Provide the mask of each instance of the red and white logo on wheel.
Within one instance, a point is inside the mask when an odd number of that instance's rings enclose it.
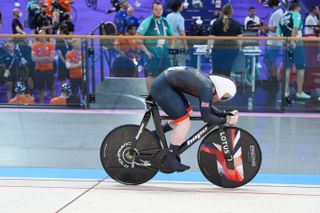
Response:
[[[205,146],[201,146],[201,151],[206,152],[212,154],[214,154],[217,160],[217,164],[218,170],[219,175],[233,181],[239,182],[243,181],[244,177],[243,163],[242,156],[242,151],[241,146],[238,146],[236,150],[235,149],[240,139],[241,134],[239,130],[236,135],[235,133],[235,129],[231,129],[232,150],[233,156],[234,165],[234,169],[228,169],[227,166],[223,148],[220,144],[214,143],[212,143],[212,144],[214,148],[209,148]]]

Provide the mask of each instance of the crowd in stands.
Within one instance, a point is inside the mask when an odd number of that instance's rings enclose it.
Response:
[[[173,65],[186,66],[186,54],[190,46],[185,39],[169,40],[157,39],[153,40],[125,39],[121,36],[186,36],[185,20],[181,13],[184,7],[182,0],[171,0],[171,7],[172,12],[163,18],[163,5],[155,0],[152,5],[152,15],[141,21],[135,16],[133,7],[129,5],[128,0],[118,0],[119,6],[115,14],[114,22],[116,31],[120,36],[114,42],[114,48],[118,54],[113,62],[111,73],[115,76],[126,76],[133,77],[143,70],[147,79],[147,86],[149,90],[153,81],[162,71]],[[51,98],[55,98],[54,79],[56,74],[61,86],[70,84],[70,92],[64,92],[63,97],[70,95],[78,97],[83,86],[82,75],[81,41],[77,39],[59,39],[53,40],[42,38],[36,40],[28,41],[21,39],[9,39],[0,50],[0,85],[5,83],[7,88],[7,98],[9,102],[13,97],[14,91],[20,96],[33,96],[36,89],[39,103],[44,103],[44,97],[48,90]],[[232,18],[234,11],[231,4],[224,5],[221,11],[216,9],[209,30],[211,36],[241,36],[248,31],[255,32],[259,35],[266,35],[270,37],[283,36],[293,37],[310,36],[317,36],[319,32],[319,6],[312,6],[309,14],[305,20],[306,27],[302,30],[302,23],[299,5],[293,2],[290,7],[283,8],[278,0],[260,1],[273,9],[268,23],[264,23],[256,14],[254,6],[248,9],[248,15],[241,24]],[[27,6],[28,14],[28,25],[34,34],[54,34],[69,35],[74,33],[74,25],[70,18],[72,0],[30,0]],[[241,49],[241,42],[233,41],[209,41],[207,45],[207,56],[212,62],[212,72],[230,76],[233,63]],[[293,69],[297,70],[297,88],[296,98],[309,99],[311,97],[302,91],[303,85],[305,65],[305,55],[302,43],[296,42],[290,42],[291,50],[286,72],[288,77]],[[284,44],[280,41],[267,40],[264,61],[268,70],[270,83],[278,83],[278,65],[275,60],[281,56],[280,52]],[[13,11],[12,28],[12,34],[25,34],[24,27],[20,22],[21,10],[16,7]],[[288,80],[287,76],[285,97],[289,97]],[[0,12],[0,27],[2,25]],[[59,60],[54,60],[56,55]]]
[[[248,9],[248,15],[242,24],[232,18],[234,12],[231,4],[227,4],[223,6],[222,11],[217,10],[214,14],[214,18],[210,23],[209,34],[212,36],[246,36],[250,31],[250,35],[274,37],[288,37],[319,36],[319,9],[317,5],[310,7],[310,12],[303,23],[301,9],[295,0],[287,1],[283,4],[278,0],[270,0],[260,2],[272,8],[272,13],[270,14],[269,23],[265,23],[256,15],[254,6]],[[289,87],[290,74],[294,71],[297,73],[297,87],[296,98],[309,100],[311,97],[302,90],[306,65],[306,57],[302,42],[290,42],[290,51],[280,52],[286,44],[281,41],[271,40],[266,41],[265,63],[268,70],[268,79],[271,85],[275,84],[279,85],[279,72],[277,60],[281,55],[290,54],[289,59],[286,61],[287,67],[285,71],[287,75],[285,97],[290,98]],[[128,52],[132,49],[137,48],[141,50],[146,57],[144,68],[147,78],[147,88],[150,89],[152,82],[157,75],[167,68],[173,65],[177,65],[182,66],[186,65],[185,56],[186,51],[189,47],[185,40],[175,40],[171,42],[159,39],[157,40],[151,40],[137,41],[137,45],[129,47]],[[163,18],[163,7],[160,3],[154,2],[152,8],[152,15],[144,20],[137,29],[137,35],[148,36],[186,36],[185,21],[181,13],[183,9],[183,3],[179,0],[173,0],[171,3],[172,12]],[[207,50],[207,56],[211,58],[212,64],[212,72],[230,76],[234,62],[242,49],[241,42],[233,41],[217,41],[213,42],[208,41]],[[126,35],[126,22],[124,17],[127,17],[127,1],[123,0],[121,6],[121,10],[117,13],[115,22],[121,34]],[[173,54],[178,61],[169,60]],[[124,51],[121,51],[121,55],[124,55]],[[303,25],[307,26],[303,30]],[[132,54],[129,58],[133,59]]]
[[[45,95],[49,92],[51,100],[56,97],[55,84],[55,78],[56,72],[61,85],[70,84],[70,96],[79,96],[82,89],[82,64],[81,43],[80,39],[47,39],[42,37],[38,39],[8,39],[0,50],[0,85],[6,85],[8,103],[33,104],[29,99],[34,97],[35,91],[37,94],[37,99],[40,104],[45,103]],[[28,16],[27,17],[27,25],[21,23],[22,14],[17,1],[13,10],[13,16],[11,24],[13,34],[26,34],[24,29],[26,26],[30,28],[33,34],[51,34],[70,35],[74,33],[74,25],[71,20],[71,5],[74,0],[29,0],[27,7]],[[55,56],[58,56],[58,60],[55,60]],[[0,28],[2,22],[0,17]],[[54,104],[59,102],[50,102]],[[15,92],[16,97],[13,97]]]

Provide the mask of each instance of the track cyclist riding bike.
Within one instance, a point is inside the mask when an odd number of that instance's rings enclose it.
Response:
[[[163,127],[164,133],[173,130],[171,140],[169,154],[164,158],[163,165],[175,171],[180,172],[190,169],[190,167],[181,163],[179,160],[178,151],[181,145],[184,141],[190,128],[191,123],[189,117],[192,111],[190,104],[184,95],[185,93],[199,98],[201,116],[204,122],[211,124],[221,125],[225,124],[230,125],[235,125],[238,121],[239,115],[237,110],[234,110],[228,115],[212,105],[214,102],[225,101],[229,100],[234,97],[237,91],[234,81],[228,77],[220,75],[207,75],[194,68],[185,66],[178,66],[169,68],[160,74],[154,81],[151,88],[150,93],[151,96],[168,116],[173,119],[167,122]]]

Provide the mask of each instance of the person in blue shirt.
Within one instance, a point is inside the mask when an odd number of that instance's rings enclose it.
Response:
[[[175,36],[186,36],[185,29],[185,20],[183,16],[181,14],[182,9],[183,11],[183,6],[181,0],[174,0],[171,6],[172,12],[167,15],[167,19],[172,26],[173,34]],[[177,49],[179,54],[178,54],[173,57],[173,61],[174,65],[185,66],[186,62],[186,58],[185,54],[183,54],[188,47],[187,44],[186,40],[174,40],[174,44],[173,45],[174,49]]]
[[[121,34],[125,33],[128,24],[127,23],[127,19],[128,15],[127,10],[129,6],[128,1],[126,0],[119,0],[120,6],[121,7],[119,11],[116,14],[114,20],[114,22],[117,28],[119,34]]]
[[[136,27],[138,30],[138,28],[140,24],[139,20],[138,18],[134,16],[134,8],[131,6],[129,6],[127,10],[127,14],[128,14],[126,21],[127,21],[127,26],[132,25]]]

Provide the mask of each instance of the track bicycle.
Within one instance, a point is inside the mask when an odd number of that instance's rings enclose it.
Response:
[[[128,185],[136,185],[144,183],[150,180],[160,171],[164,173],[171,173],[170,168],[165,168],[162,164],[163,160],[169,151],[164,132],[161,125],[161,121],[167,119],[171,119],[167,116],[160,116],[158,108],[156,104],[149,95],[145,100],[147,108],[140,125],[126,125],[120,126],[112,130],[104,139],[100,151],[100,157],[104,169],[109,176],[116,181]],[[195,133],[182,144],[178,152],[179,155],[188,149],[203,137],[203,139],[199,146],[197,159],[200,170],[207,180],[216,185],[225,188],[235,188],[246,184],[254,178],[260,169],[262,159],[260,146],[254,137],[247,131],[238,127],[221,125],[205,124],[202,128]],[[146,128],[152,115],[155,127],[155,134]],[[201,117],[190,117],[191,120],[202,120]]]

